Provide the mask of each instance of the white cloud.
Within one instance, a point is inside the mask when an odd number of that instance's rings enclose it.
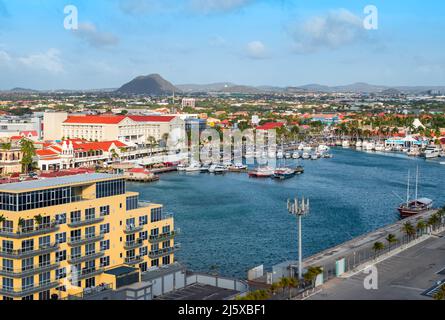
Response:
[[[207,13],[227,12],[238,9],[249,4],[253,2],[253,0],[190,0],[190,4],[193,9],[200,12]]]
[[[249,43],[248,43],[246,48],[247,54],[248,57],[252,59],[264,59],[268,57],[266,46],[260,41],[253,41]]]
[[[103,48],[117,45],[119,43],[119,39],[114,35],[112,33],[104,32],[99,31],[96,26],[92,23],[87,22],[85,23],[80,23],[78,29],[73,31],[74,34],[85,41],[90,45],[97,48]]]
[[[41,69],[53,74],[61,74],[64,70],[63,65],[60,58],[60,51],[56,49],[52,48],[43,53],[38,53],[16,58],[16,62],[22,65],[31,69]],[[12,60],[10,56],[10,61]]]
[[[299,24],[291,30],[291,34],[295,42],[294,47],[295,52],[300,53],[306,53],[315,52],[324,49],[335,49],[362,41],[367,38],[367,33],[363,26],[363,20],[349,11],[344,9],[329,11],[326,15],[313,17]]]
[[[128,14],[136,15],[148,13],[161,9],[163,5],[163,2],[159,0],[119,0],[119,6],[122,11]]]

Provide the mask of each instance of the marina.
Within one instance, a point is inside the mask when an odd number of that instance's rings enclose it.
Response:
[[[192,270],[206,272],[216,269],[221,275],[245,278],[247,270],[257,265],[263,264],[268,267],[297,257],[297,232],[293,218],[286,213],[286,200],[300,194],[311,199],[311,214],[305,218],[303,226],[304,258],[366,233],[398,221],[400,217],[396,209],[406,194],[406,175],[409,168],[413,173],[418,165],[421,178],[419,185],[423,195],[433,199],[436,204],[445,204],[445,192],[440,186],[445,177],[444,167],[437,161],[408,156],[400,153],[370,152],[359,152],[350,148],[332,148],[333,158],[328,161],[304,161],[305,174],[289,179],[251,179],[248,175],[228,172],[223,175],[177,172],[163,174],[160,181],[150,184],[128,183],[128,189],[141,192],[141,198],[157,203],[167,203],[165,211],[174,212],[177,225],[183,232],[178,237],[183,249],[177,253],[178,260],[184,263]],[[297,167],[301,160],[286,158],[286,166]],[[249,170],[256,169],[252,165]]]

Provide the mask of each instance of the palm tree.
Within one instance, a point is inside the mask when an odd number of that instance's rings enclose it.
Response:
[[[157,142],[155,138],[151,136],[150,135],[147,139],[147,145],[149,146],[150,150],[150,155],[154,154],[153,153],[153,147],[156,146]]]
[[[384,244],[381,242],[375,242],[372,248],[374,251],[374,257],[375,259],[377,255],[377,251],[378,252],[384,249]]]
[[[432,227],[433,227],[433,229],[439,224],[441,220],[437,214],[436,212],[435,214],[431,215],[428,220],[428,224]]]
[[[0,215],[0,224],[3,225],[6,220],[7,219],[3,216],[5,215]]]
[[[22,230],[25,223],[25,220],[23,218],[19,218],[18,223],[18,228],[20,234]]]
[[[42,224],[43,220],[42,214],[41,216],[40,214],[35,216],[34,215],[34,220],[35,220],[37,225],[40,226]]]
[[[423,235],[423,233],[427,225],[423,220],[419,220],[416,226],[417,231],[420,232],[421,235]]]
[[[316,266],[310,266],[307,271],[303,276],[304,280],[314,286],[314,282],[316,279],[318,275],[323,273],[323,271],[322,267]]]
[[[34,145],[32,141],[27,139],[23,139],[20,141],[21,151],[23,155],[21,160],[22,166],[22,170],[26,173],[28,172],[34,162],[34,158],[36,154],[36,151]]]
[[[397,242],[398,241],[397,237],[393,234],[388,234],[387,238],[386,236],[386,240],[388,243],[389,251],[391,251],[391,246],[392,244]]]
[[[416,234],[416,230],[415,229],[411,223],[412,222],[407,222],[402,226],[402,230],[408,237],[409,241],[412,239],[410,238]]]

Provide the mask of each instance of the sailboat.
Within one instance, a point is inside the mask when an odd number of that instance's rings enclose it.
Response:
[[[432,209],[433,205],[433,200],[426,198],[418,198],[418,188],[419,172],[419,168],[417,167],[416,177],[415,198],[410,200],[410,170],[408,173],[407,197],[406,203],[402,203],[398,208],[401,218],[406,218],[422,213],[426,212]]]

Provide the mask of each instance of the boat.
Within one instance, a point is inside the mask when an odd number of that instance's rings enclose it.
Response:
[[[380,143],[376,144],[374,150],[380,152],[385,151],[385,147],[384,144]]]
[[[357,149],[361,149],[363,145],[362,141],[360,140],[359,139],[356,143],[356,147]]]
[[[297,166],[294,171],[295,171],[295,174],[299,175],[304,173],[304,167],[302,166]]]
[[[200,169],[200,170],[202,173],[206,173],[209,172],[210,165],[203,165]]]
[[[392,147],[388,146],[387,145],[384,149],[385,152],[391,152],[393,150]]]
[[[440,162],[441,165],[445,165],[445,162]]]
[[[411,148],[407,154],[409,156],[415,157],[416,156],[420,156],[421,154],[420,150],[417,148]]]
[[[269,167],[260,167],[248,172],[249,177],[262,178],[267,178],[272,176],[275,172],[275,170]]]
[[[432,209],[433,205],[433,200],[426,198],[418,198],[418,187],[419,171],[417,167],[415,194],[415,198],[410,200],[410,173],[408,173],[407,195],[407,199],[405,203],[403,203],[399,206],[397,210],[398,210],[402,219],[406,218],[422,213],[426,212]]]
[[[318,152],[326,152],[330,151],[330,148],[326,145],[322,144],[318,146],[317,149]]]
[[[201,166],[199,164],[195,163],[196,164],[191,164],[191,165],[185,168],[185,172],[196,172],[201,171]]]
[[[300,153],[299,152],[295,152],[292,154],[292,158],[295,159],[299,159],[300,157]]]
[[[182,164],[177,165],[177,170],[180,171],[185,171],[187,167],[187,165],[180,163]]]
[[[296,173],[295,170],[288,168],[277,168],[274,172],[272,178],[282,180],[288,179],[294,177]]]
[[[220,174],[225,173],[227,170],[228,169],[224,166],[220,164],[215,164],[211,166],[210,166],[209,170],[208,168],[209,173]]]
[[[228,169],[229,172],[233,172],[238,173],[243,172],[247,170],[247,166],[246,165],[238,164],[234,164],[236,165],[229,166]]]
[[[434,146],[428,146],[424,151],[422,154],[423,157],[427,159],[430,159],[439,157],[441,154],[441,148]]]
[[[302,154],[302,158],[306,160],[310,159],[311,157],[309,153],[305,152]]]
[[[327,158],[328,159],[333,158],[333,155],[328,153],[324,153],[326,154],[323,154],[323,158]]]
[[[286,159],[290,159],[292,155],[291,154],[287,152],[286,154],[285,152],[285,157]]]
[[[311,160],[318,160],[319,159],[318,155],[314,153],[314,155],[313,153],[310,157]]]
[[[366,150],[369,151],[373,151],[375,148],[375,143],[373,142],[368,142],[366,145]]]
[[[277,157],[278,159],[282,159],[284,156],[283,151],[278,151],[277,153]]]
[[[349,148],[350,146],[350,142],[348,140],[344,140],[342,143],[342,147],[345,148]]]

